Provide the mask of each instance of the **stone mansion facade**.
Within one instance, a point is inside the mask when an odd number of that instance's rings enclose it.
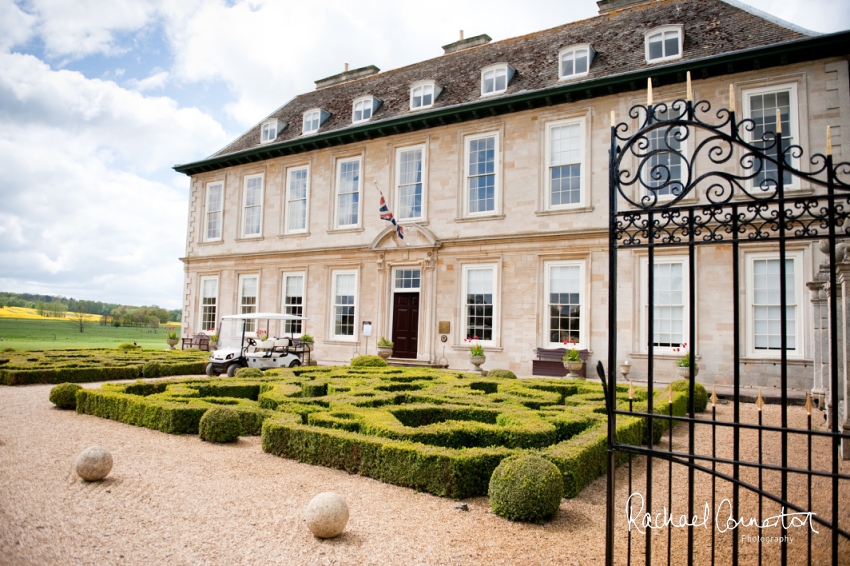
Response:
[[[381,335],[395,341],[395,357],[468,370],[469,338],[481,343],[487,357],[484,369],[504,368],[530,376],[537,348],[561,347],[566,339],[589,351],[589,363],[607,359],[608,230],[610,115],[627,122],[631,106],[645,101],[647,78],[653,79],[655,101],[669,102],[686,96],[685,73],[691,72],[695,100],[708,100],[714,110],[731,105],[765,129],[775,128],[778,109],[783,129],[810,154],[824,149],[826,125],[830,125],[836,162],[850,155],[842,146],[842,133],[850,134],[848,34],[815,35],[729,0],[601,0],[598,17],[499,42],[482,35],[446,45],[442,56],[385,73],[367,66],[318,81],[316,91],[299,95],[215,155],[174,169],[191,176],[182,326],[187,335],[213,328],[222,315],[250,312],[301,313],[308,321],[275,332],[313,335],[318,360],[344,363],[367,350],[362,323],[371,322],[370,354]],[[697,354],[701,381],[725,383],[730,373],[731,325],[728,321],[728,280],[716,255],[730,252],[721,245],[697,250],[697,343],[689,346]],[[747,278],[743,377],[749,384],[777,385],[775,334],[755,287],[774,284],[768,274],[778,262],[768,249],[744,249],[742,271]],[[687,329],[686,256],[658,254],[656,279],[664,277],[663,296],[655,292],[656,366],[673,368]],[[813,344],[808,336],[813,313],[805,287],[822,259],[815,243],[789,251],[795,311],[790,373],[794,386],[811,388]],[[648,341],[645,285],[640,282],[648,256],[637,254],[619,274],[618,304],[628,311],[630,323],[618,328],[619,359],[630,359],[640,380]],[[381,193],[404,232],[403,241],[379,214]]]

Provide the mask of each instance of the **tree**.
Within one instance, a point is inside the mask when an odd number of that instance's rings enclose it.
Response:
[[[85,328],[91,324],[88,314],[82,311],[76,311],[69,315],[75,328],[78,328],[80,333],[83,333]]]

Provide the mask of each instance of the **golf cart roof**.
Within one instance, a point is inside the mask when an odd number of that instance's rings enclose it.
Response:
[[[230,315],[222,317],[223,320],[235,319],[236,320],[253,320],[258,319],[281,320],[307,320],[307,318],[301,316],[279,313],[249,313],[245,314]]]

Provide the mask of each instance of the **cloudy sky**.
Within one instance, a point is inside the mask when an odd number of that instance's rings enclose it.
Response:
[[[342,1],[98,0],[0,0],[0,291],[49,293],[101,301],[180,307],[183,272],[179,259],[185,252],[188,180],[170,167],[208,156],[297,94],[314,88],[314,80],[341,72],[346,61],[354,68],[374,64],[385,71],[442,54],[441,45],[455,41],[461,28],[467,37],[485,33],[498,40],[593,16],[598,12],[594,0],[481,0],[431,0],[426,3],[379,0]],[[848,0],[752,0],[749,4],[808,29],[826,33],[850,28]]]

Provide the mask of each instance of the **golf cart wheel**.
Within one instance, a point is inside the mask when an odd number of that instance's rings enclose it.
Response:
[[[236,373],[241,366],[238,364],[231,364],[227,369],[227,376],[230,377],[235,377]]]
[[[212,363],[208,363],[205,370],[206,375],[211,377],[219,375],[214,371],[213,365]]]
[[[297,360],[293,360],[290,364],[289,367],[292,368],[301,366],[301,365],[300,361],[296,359]]]

